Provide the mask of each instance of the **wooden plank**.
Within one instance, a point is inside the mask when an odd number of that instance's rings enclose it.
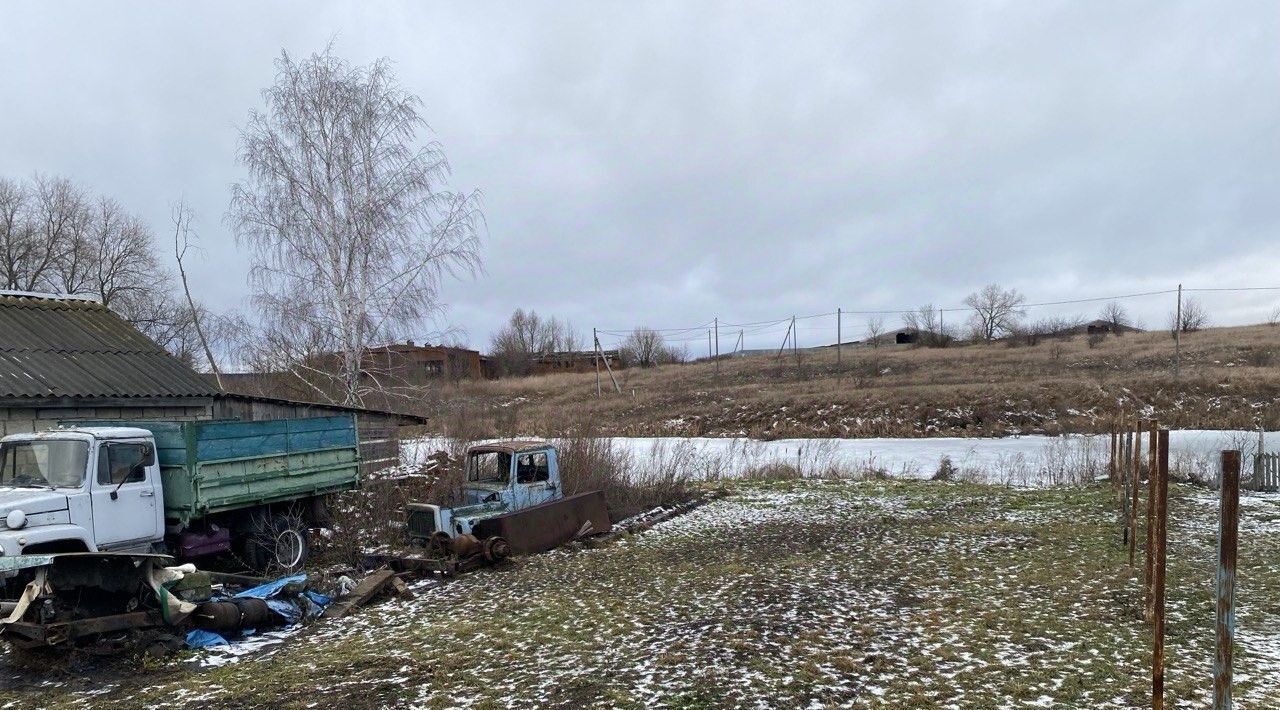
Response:
[[[328,607],[323,614],[323,618],[342,618],[349,615],[361,606],[367,603],[388,586],[396,579],[395,573],[387,569],[381,569],[375,571],[363,579],[350,594],[335,602]]]

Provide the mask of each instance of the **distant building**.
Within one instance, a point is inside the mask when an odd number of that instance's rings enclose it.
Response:
[[[481,357],[478,351],[441,345],[417,345],[411,340],[401,344],[391,344],[369,348],[363,356],[362,369],[366,378],[382,380],[396,386],[419,384],[438,379],[458,380],[463,379],[478,379],[484,376]]]
[[[1051,337],[1067,337],[1079,335],[1104,335],[1134,333],[1143,332],[1141,329],[1123,324],[1118,325],[1102,319],[1097,319],[1047,334]]]
[[[531,366],[530,373],[535,375],[568,372],[594,372],[596,368],[597,354],[593,351],[571,351],[546,353],[536,357]],[[602,358],[599,365],[603,371],[606,361],[610,369],[617,370],[625,368],[620,358],[618,350],[606,350],[601,352]]]

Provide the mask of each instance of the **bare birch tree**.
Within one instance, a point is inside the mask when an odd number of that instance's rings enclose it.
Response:
[[[252,250],[251,285],[268,330],[291,341],[290,351],[328,350],[337,361],[332,384],[337,400],[358,405],[367,389],[360,375],[365,349],[378,341],[394,341],[443,311],[439,290],[444,277],[474,274],[480,267],[479,234],[483,224],[478,193],[453,192],[445,186],[451,171],[439,142],[418,140],[429,130],[421,114],[422,101],[399,85],[386,59],[357,67],[334,55],[331,47],[298,62],[285,51],[276,62],[276,82],[263,91],[264,111],[252,110],[241,136],[239,156],[249,175],[234,187],[229,216],[240,242]]]

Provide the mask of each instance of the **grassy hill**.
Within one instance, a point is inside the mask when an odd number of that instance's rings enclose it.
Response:
[[[475,435],[556,434],[588,425],[594,433],[614,435],[751,436],[766,438],[837,436],[960,436],[1103,431],[1118,407],[1155,413],[1163,423],[1180,428],[1280,428],[1280,328],[1265,325],[1211,329],[1183,335],[1180,372],[1174,376],[1174,341],[1166,331],[1112,336],[1092,345],[1083,335],[1067,340],[1045,340],[1033,346],[999,343],[932,349],[907,346],[846,347],[838,365],[834,349],[802,351],[799,365],[793,357],[754,356],[710,362],[618,372],[622,395],[612,392],[607,375],[603,379],[605,395],[597,399],[595,374],[561,374],[483,382],[468,382],[446,388],[431,408],[449,430],[464,426]]]

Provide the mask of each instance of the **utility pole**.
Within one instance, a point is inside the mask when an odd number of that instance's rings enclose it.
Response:
[[[793,352],[795,355],[797,366],[800,364],[800,355],[798,349],[798,333],[796,329],[796,316],[793,314],[791,327],[792,335]]]
[[[939,311],[939,322],[938,345],[942,347],[945,343],[944,311],[940,306]]]
[[[598,398],[602,396],[601,385],[600,362],[600,351],[598,337],[596,328],[593,328],[593,341],[595,349],[595,367],[597,396]]]
[[[780,361],[788,341],[791,337],[794,326],[794,318],[791,324],[790,324],[786,333],[784,336],[784,340],[779,349],[776,355],[779,361]]]
[[[715,353],[716,373],[719,374],[720,368],[718,322],[718,316],[713,319],[715,331]]]
[[[1182,285],[1178,283],[1177,296],[1177,303],[1174,327],[1175,349],[1175,379],[1177,379],[1180,371],[1180,332],[1182,328],[1181,314],[1182,302]]]
[[[842,349],[842,310],[839,306],[837,309],[837,365],[841,365]]]
[[[743,344],[744,336],[744,329],[740,329],[740,333],[738,341],[734,351],[735,353],[744,347],[744,342]]]
[[[603,355],[603,351],[597,336],[594,340],[599,359],[604,361],[605,367],[617,394],[621,394],[621,389],[614,375],[607,359]]]
[[[711,329],[707,329],[708,345],[708,358],[711,359],[712,357],[712,333]]]

